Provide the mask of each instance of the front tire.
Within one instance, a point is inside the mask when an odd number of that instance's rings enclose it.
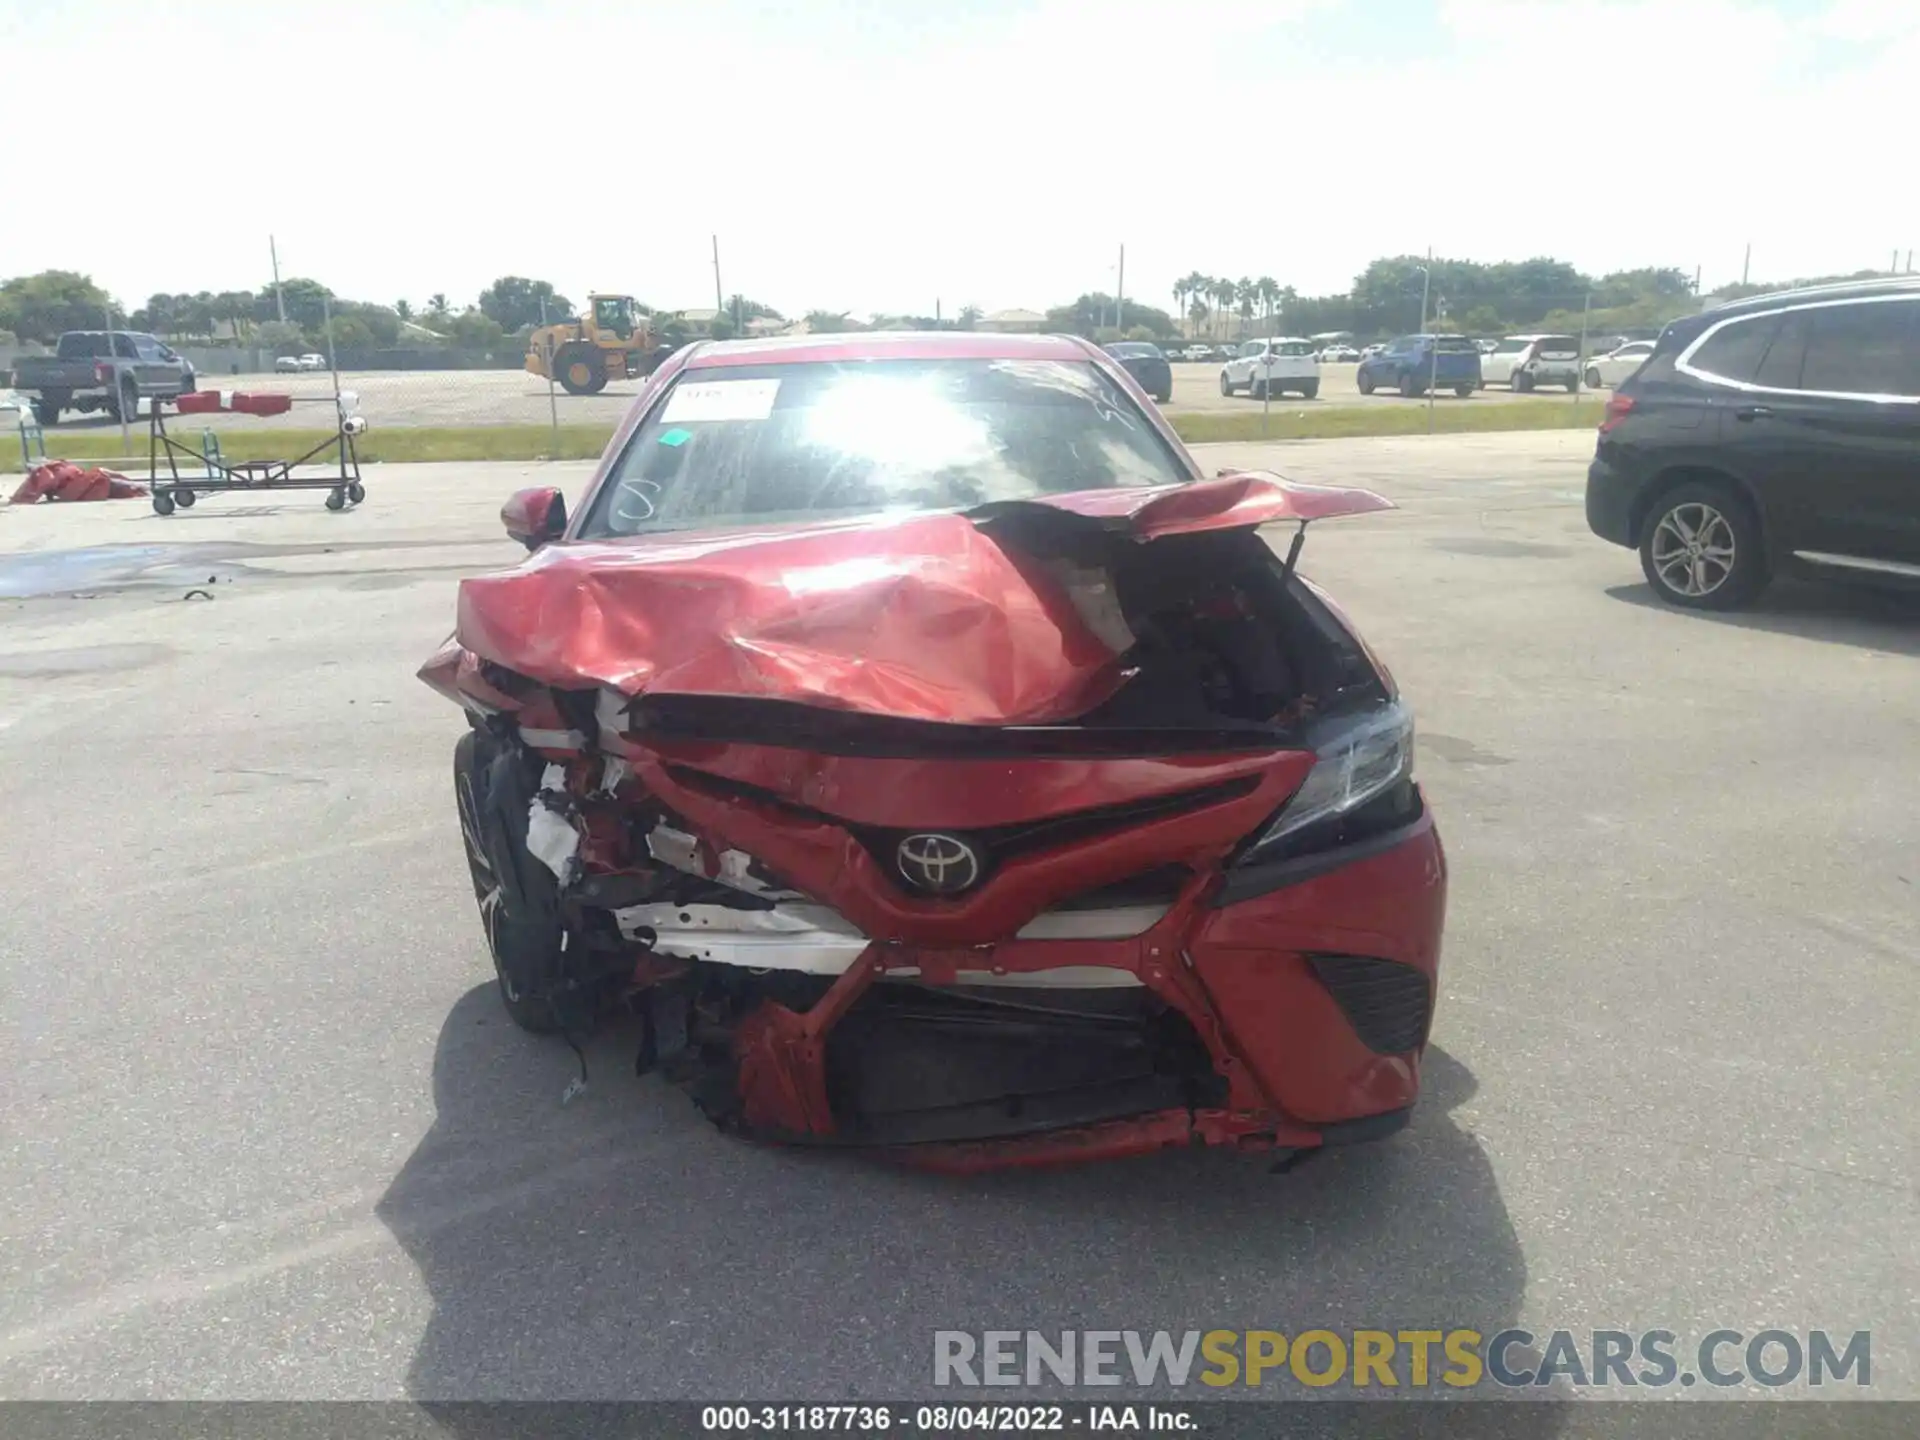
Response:
[[[576,342],[561,347],[554,357],[555,377],[568,393],[577,396],[595,394],[604,389],[607,383],[607,377],[602,358],[590,347]]]
[[[1319,392],[1319,383],[1317,379],[1306,383],[1302,388],[1301,393],[1305,400],[1316,400]]]
[[[31,407],[36,418],[43,427],[51,428],[56,425],[63,408],[59,402],[43,397],[31,401]]]
[[[1372,377],[1366,371],[1360,371],[1356,377],[1356,388],[1361,396],[1370,396],[1374,393],[1375,387]]]
[[[1463,399],[1471,397],[1474,392],[1474,386],[1471,384],[1459,384],[1454,387],[1456,396]]]
[[[1770,579],[1759,522],[1743,496],[1729,486],[1703,482],[1684,484],[1659,497],[1642,525],[1639,548],[1644,575],[1659,599],[1680,607],[1722,611],[1740,608],[1758,596]]]
[[[1219,384],[1220,394],[1224,397],[1233,397],[1235,390],[1226,371],[1222,371],[1219,377]]]
[[[1589,367],[1585,373],[1584,380],[1587,389],[1594,390],[1603,388],[1602,378],[1597,368]]]
[[[519,760],[482,744],[479,734],[469,730],[456,744],[454,755],[455,795],[464,848],[493,963],[499,995],[509,1018],[522,1030],[541,1035],[559,1033],[564,1027],[550,995],[564,960],[564,931],[559,912],[557,881],[525,848],[526,813],[535,790]]]
[[[1512,376],[1510,382],[1510,388],[1513,393],[1530,393],[1534,387],[1532,376],[1524,372],[1516,371]]]
[[[1400,377],[1398,389],[1401,396],[1405,398],[1417,398],[1421,396],[1424,389],[1410,372]]]

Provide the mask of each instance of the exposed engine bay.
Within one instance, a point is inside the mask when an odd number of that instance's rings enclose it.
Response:
[[[579,1034],[613,1004],[630,1004],[644,1021],[638,1068],[676,1080],[721,1127],[782,1141],[893,1147],[992,1147],[1021,1136],[1152,1119],[1163,1143],[1192,1138],[1286,1146],[1288,1130],[1246,1062],[1192,952],[1228,868],[1279,814],[1316,764],[1310,730],[1324,717],[1376,710],[1393,699],[1378,667],[1310,586],[1249,526],[1141,538],[1125,527],[1035,504],[986,507],[969,521],[1026,583],[1082,674],[1097,674],[1081,713],[1039,724],[961,724],[774,696],[555,686],[452,641],[421,673],[469,711],[455,776],[470,869],[509,1009],[525,1028]],[[965,614],[928,606],[926,647],[982,643]],[[1395,792],[1395,825],[1419,818],[1410,780]],[[1021,653],[986,657],[1019,669]]]

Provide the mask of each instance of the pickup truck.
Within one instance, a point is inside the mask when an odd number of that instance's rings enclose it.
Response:
[[[117,418],[134,419],[141,397],[168,397],[196,391],[197,381],[191,365],[151,335],[135,332],[73,331],[60,335],[54,356],[20,356],[14,362],[13,388],[32,394],[32,409],[43,426],[53,426],[65,410],[84,412],[103,410]]]

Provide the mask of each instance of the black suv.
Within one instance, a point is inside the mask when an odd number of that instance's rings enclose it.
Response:
[[[1610,398],[1588,479],[1586,505],[1589,527],[1602,538],[1639,551],[1647,579],[1661,599],[1683,606],[1729,610],[1754,599],[1775,572],[1920,585],[1920,276],[1810,288],[1745,299],[1673,323],[1663,332],[1651,357]]]

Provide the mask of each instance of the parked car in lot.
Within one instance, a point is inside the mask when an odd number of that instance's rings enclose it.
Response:
[[[301,355],[298,359],[298,367],[302,372],[323,371],[329,368],[326,356],[312,352]]]
[[[283,355],[276,357],[274,364],[275,371],[279,373],[297,372],[302,369],[301,357],[292,355]]]
[[[1493,353],[1498,346],[1499,340],[1492,338],[1482,338],[1475,341],[1476,348],[1484,355]]]
[[[1180,352],[1180,358],[1189,362],[1210,362],[1214,357],[1213,347],[1203,344],[1191,344]]]
[[[1359,353],[1360,360],[1364,361],[1385,353],[1389,346],[1384,342],[1376,342],[1363,347]]]
[[[1158,346],[1147,342],[1116,342],[1106,346],[1107,353],[1113,357],[1157,403],[1166,404],[1171,400],[1172,374],[1168,360]]]
[[[1591,530],[1615,544],[1638,549],[1644,574],[1657,596],[1676,605],[1727,610],[1748,603],[1778,574],[1920,586],[1920,277],[1809,288],[1747,299],[1674,322],[1660,337],[1650,358],[1610,396],[1588,477],[1585,508]]]
[[[1219,378],[1220,394],[1229,396],[1243,391],[1254,398],[1263,399],[1293,391],[1308,399],[1317,398],[1320,382],[1319,363],[1308,340],[1289,337],[1274,337],[1244,342],[1236,355],[1223,365]]]
[[[1481,355],[1472,341],[1458,335],[1408,335],[1393,340],[1381,353],[1361,362],[1356,372],[1356,385],[1361,395],[1370,395],[1380,388],[1397,389],[1402,396],[1426,395],[1428,388],[1453,390],[1464,399],[1481,386]]]
[[[1493,350],[1482,357],[1482,376],[1484,385],[1503,384],[1522,394],[1542,385],[1562,386],[1572,392],[1581,381],[1582,358],[1580,343],[1576,337],[1564,335],[1523,335],[1507,337],[1497,342]]]
[[[1258,530],[1392,508],[1377,494],[1250,473],[1208,476],[1157,410],[1139,405],[1112,358],[1075,336],[843,334],[688,346],[664,363],[570,512],[555,488],[520,491],[501,512],[509,534],[535,551],[519,568],[461,582],[455,634],[420,673],[467,716],[453,762],[457,818],[504,1009],[524,1029],[575,1037],[615,1008],[642,1020],[641,1066],[677,1084],[728,1133],[775,1142],[876,1148],[912,1163],[957,1170],[1121,1155],[1207,1142],[1286,1158],[1394,1132],[1410,1117],[1434,1004],[1448,870],[1413,769],[1413,728],[1405,702],[1345,617]]]
[[[1323,363],[1355,363],[1361,358],[1361,352],[1352,346],[1341,344],[1334,344],[1322,349],[1317,358]]]
[[[53,426],[67,409],[85,413],[101,410],[117,418],[134,419],[140,398],[167,397],[193,392],[198,384],[192,365],[152,335],[139,332],[72,331],[59,335],[53,356],[20,356],[14,363],[13,388],[29,395],[34,414],[43,426]]]
[[[1617,387],[1643,364],[1652,353],[1655,341],[1629,341],[1589,361],[1584,374],[1584,381],[1588,389]]]

